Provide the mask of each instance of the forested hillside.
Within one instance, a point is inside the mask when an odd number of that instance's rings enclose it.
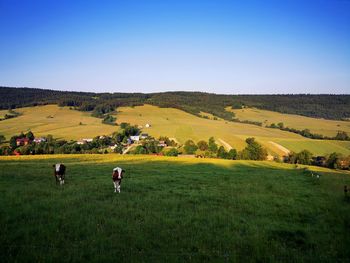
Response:
[[[141,105],[145,103],[163,107],[171,107],[180,109],[193,114],[198,115],[200,111],[207,112],[230,121],[234,116],[234,114],[225,110],[225,107],[230,106],[234,108],[240,108],[246,106],[275,111],[283,113],[296,114],[312,117],[330,119],[343,119],[350,118],[350,95],[223,95],[198,92],[171,92],[144,94],[142,93],[101,93],[58,91],[41,89],[25,88],[0,87],[0,109],[5,109],[48,104],[57,104],[61,106],[70,106],[83,111],[92,111],[94,115],[105,114],[121,106],[132,106]]]

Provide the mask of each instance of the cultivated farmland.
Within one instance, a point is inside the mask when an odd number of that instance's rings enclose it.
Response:
[[[240,120],[245,120],[262,122],[264,126],[274,123],[276,124],[280,122],[283,122],[285,126],[299,130],[308,129],[313,133],[321,134],[325,136],[334,137],[339,130],[344,131],[350,134],[350,121],[340,121],[321,119],[312,118],[303,116],[290,114],[286,114],[254,108],[243,108],[245,109],[240,109],[230,110],[235,113],[236,117]],[[229,110],[229,108],[226,109]]]
[[[72,139],[77,140],[83,138],[90,138],[99,135],[110,134],[114,131],[118,130],[118,127],[104,124],[101,123],[101,119],[91,117],[89,113],[71,110],[67,107],[59,107],[56,105],[47,105],[45,106],[29,107],[16,109],[16,111],[22,114],[21,116],[3,121],[0,121],[0,133],[4,135],[8,138],[13,135],[30,130],[37,136],[45,136],[50,134],[57,138]]]

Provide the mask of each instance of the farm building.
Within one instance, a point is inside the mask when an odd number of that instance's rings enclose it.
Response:
[[[138,142],[140,140],[140,136],[136,135],[138,136],[130,136],[130,139],[135,142]]]
[[[93,141],[93,139],[89,138],[87,139],[83,139],[78,141],[77,144],[81,144],[80,145],[88,143]]]
[[[46,138],[41,137],[39,138],[34,138],[33,142],[37,143],[46,142]]]
[[[150,136],[146,133],[142,133],[144,134],[141,134],[140,139],[145,139]]]
[[[159,140],[158,146],[163,147],[167,147],[167,145],[165,141],[161,140],[160,142]]]
[[[151,127],[151,125],[147,123],[145,126],[147,128]]]

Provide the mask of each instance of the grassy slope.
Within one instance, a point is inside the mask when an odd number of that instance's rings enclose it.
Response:
[[[71,110],[67,107],[59,107],[55,105],[42,106],[15,109],[24,115],[18,117],[0,122],[0,133],[5,135],[9,139],[13,134],[18,134],[22,131],[25,132],[29,129],[33,131],[36,136],[44,136],[51,133],[54,137],[68,139],[74,139],[91,138],[97,135],[109,134],[118,129],[118,128],[110,125],[102,124],[100,119],[92,117],[87,113]],[[81,121],[84,125],[78,125]],[[48,118],[48,116],[52,116],[54,118]]]
[[[149,105],[143,105],[145,106],[129,107],[122,107],[118,109],[117,120],[118,123],[127,122],[144,126],[147,122],[153,126],[142,130],[156,137],[162,135],[166,135],[170,137],[174,137],[183,144],[188,139],[192,139],[197,142],[202,139],[206,140],[213,135],[216,139],[220,138],[228,143],[236,149],[241,149],[245,147],[245,139],[252,136],[262,141],[268,141],[276,138],[289,139],[287,138],[302,139],[301,136],[286,132],[258,127],[258,126],[236,123],[228,122],[221,120],[216,121],[197,117],[179,110],[171,108],[161,108]]]
[[[316,168],[322,175],[320,180],[310,177],[302,170],[290,165],[264,162],[211,160],[141,156],[97,155],[57,155],[44,156],[0,157],[0,252],[3,262],[11,261],[52,262],[113,261],[130,262],[141,261],[145,262],[222,261],[254,262],[261,261],[297,262],[346,261],[350,256],[350,203],[343,201],[343,184],[350,184],[350,176],[325,169]],[[54,183],[51,164],[62,161],[68,166],[66,184],[62,189]],[[111,181],[111,171],[118,164],[127,171],[120,195],[114,194]]]
[[[271,153],[280,155],[284,155],[285,153],[270,143],[272,141],[278,143],[291,150],[296,151],[307,149],[316,154],[323,154],[337,151],[346,155],[350,154],[350,148],[348,142],[320,141],[311,140],[292,133],[280,131],[277,129],[269,129],[247,124],[235,123],[228,122],[221,120],[216,121],[200,118],[176,109],[166,108],[159,108],[154,106],[146,105],[132,108],[128,107],[118,108],[117,122],[128,122],[144,126],[147,123],[153,124],[151,128],[144,129],[144,132],[147,132],[154,136],[166,135],[170,137],[174,137],[183,143],[188,137],[196,141],[203,139],[207,139],[211,136],[222,139],[235,148],[239,150],[246,146],[244,140],[250,136],[256,137],[262,144],[268,148]]]
[[[337,121],[313,118],[296,115],[288,114],[283,114],[281,113],[253,108],[246,108],[244,109],[238,109],[232,110],[235,114],[238,119],[243,120],[257,121],[261,122],[265,125],[269,125],[272,123],[276,123],[283,122],[285,126],[301,130],[310,128],[311,132],[328,136],[335,136],[338,130],[346,131],[350,135],[350,121]]]
[[[147,122],[153,126],[142,130],[156,137],[164,135],[177,139],[181,143],[190,138],[197,142],[202,139],[206,140],[211,136],[223,140],[235,148],[239,150],[245,147],[245,138],[254,136],[274,154],[284,155],[284,152],[279,149],[274,145],[269,142],[272,141],[278,143],[291,150],[296,151],[307,149],[316,154],[323,154],[335,151],[342,153],[346,155],[350,154],[350,145],[348,142],[322,141],[311,140],[295,134],[281,131],[274,129],[269,129],[247,124],[233,123],[222,120],[215,120],[200,118],[177,109],[169,108],[160,108],[153,106],[147,105],[132,108],[128,107],[118,108],[117,123],[127,122],[144,126]],[[118,129],[118,127],[102,124],[100,119],[94,118],[87,113],[71,110],[66,107],[61,108],[54,105],[49,105],[45,106],[32,107],[16,109],[24,115],[18,117],[0,122],[0,134],[4,134],[7,138],[22,131],[25,132],[30,129],[38,136],[43,136],[51,134],[58,138],[73,139],[90,138],[98,135],[109,134]],[[78,125],[80,121],[85,125]],[[46,118],[51,115],[55,118]]]

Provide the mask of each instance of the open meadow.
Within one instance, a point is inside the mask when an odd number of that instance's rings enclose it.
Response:
[[[118,130],[118,127],[104,124],[101,123],[101,119],[95,118],[90,116],[90,113],[73,110],[70,110],[69,107],[59,107],[56,105],[46,105],[44,106],[28,107],[16,109],[16,112],[23,114],[18,117],[2,121],[0,121],[0,134],[5,135],[8,139],[14,135],[31,130],[36,136],[45,136],[49,134],[53,135],[54,137],[69,140],[78,140],[84,138],[90,138],[99,135],[110,134],[113,132]],[[0,111],[0,116],[6,114],[7,111]]]
[[[256,121],[263,123],[263,126],[270,125],[273,123],[277,124],[278,123],[283,122],[285,127],[295,128],[299,130],[308,129],[313,133],[320,134],[325,136],[334,137],[338,131],[344,131],[350,134],[350,121],[342,121],[330,120],[314,118],[291,114],[284,114],[282,113],[254,108],[245,108],[241,109],[235,109],[230,111],[234,112],[236,116],[239,120],[243,120]]]
[[[124,156],[109,154],[105,155],[53,155],[9,157],[0,157],[0,253],[2,262],[115,262],[181,262],[185,261],[202,262],[210,261],[223,262],[321,262],[347,262],[350,258],[350,203],[344,199],[343,187],[350,184],[350,174],[312,166],[305,170],[300,166],[268,162],[243,161],[145,156]],[[117,166],[127,170],[120,194],[114,194],[111,178],[112,169]],[[52,165],[62,161],[67,167],[66,184],[62,187],[55,184]],[[320,175],[319,179],[311,176],[311,170]]]

